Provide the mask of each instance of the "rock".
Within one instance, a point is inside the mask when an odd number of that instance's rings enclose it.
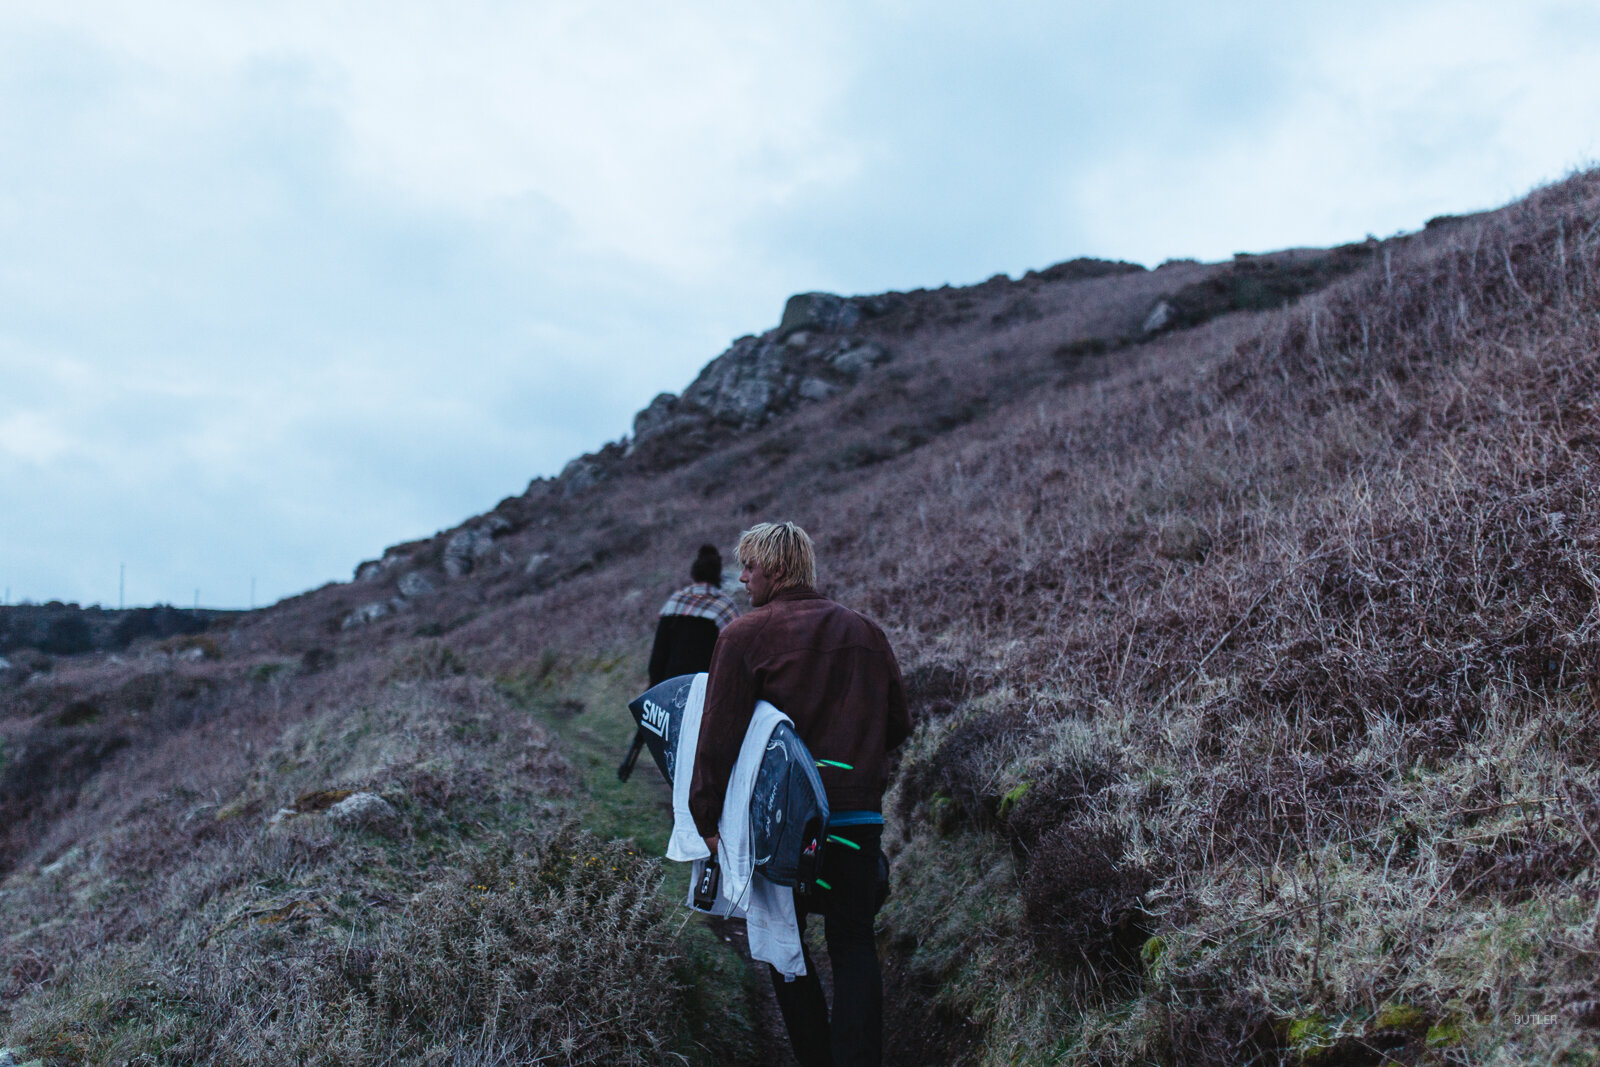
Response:
[[[368,792],[357,792],[335,804],[327,810],[327,817],[334,822],[346,825],[374,828],[388,828],[398,825],[399,813],[386,801],[376,794]]]
[[[346,630],[371,623],[391,613],[391,607],[388,602],[378,601],[361,606],[350,613],[342,622],[341,628]]]
[[[562,485],[562,493],[564,497],[570,498],[588,489],[604,480],[610,472],[599,454],[590,454],[573,459],[565,466],[558,477]]]
[[[790,335],[785,339],[784,344],[788,347],[795,349],[801,349],[811,342],[811,334],[805,330],[800,330]]]
[[[847,344],[828,357],[828,362],[836,371],[853,377],[889,359],[889,352],[880,344],[873,341],[855,341]]]
[[[820,378],[806,378],[799,384],[798,393],[802,398],[813,401],[820,401],[826,399],[836,391],[836,387]]]
[[[301,814],[293,808],[284,807],[279,809],[268,818],[267,825],[270,828],[276,827],[296,818]]]
[[[367,582],[380,580],[394,570],[409,561],[409,557],[402,553],[386,552],[382,559],[363,562],[356,567],[354,575],[356,581]]]
[[[1120,274],[1144,272],[1145,268],[1141,265],[1123,261],[1112,261],[1089,258],[1079,258],[1050,266],[1041,271],[1028,271],[1024,276],[1025,281],[1035,279],[1048,282],[1065,281],[1075,281]]]
[[[632,441],[636,443],[639,439],[650,437],[664,431],[675,418],[678,396],[670,392],[664,392],[657,395],[648,406],[636,414],[633,423]]]
[[[865,297],[855,298],[853,302],[859,309],[862,314],[868,317],[879,317],[887,314],[905,305],[907,299],[900,293],[886,293]]]
[[[531,555],[524,569],[524,575],[531,576],[537,574],[543,566],[550,558],[550,554],[541,552]]]
[[[698,408],[713,420],[748,428],[760,426],[789,399],[794,382],[781,345],[758,339],[744,339],[711,362],[685,391],[679,404]]]
[[[62,873],[71,867],[76,865],[82,856],[82,849],[78,846],[74,845],[52,863],[42,866],[39,872],[42,876],[51,877]]]
[[[447,575],[452,578],[459,578],[470,573],[476,560],[489,553],[493,546],[493,533],[481,527],[467,527],[454,534],[447,543],[444,552],[443,566]]]
[[[853,301],[830,293],[814,292],[793,295],[786,303],[777,336],[781,340],[800,330],[831,332],[848,329],[860,320],[861,311]]]
[[[1177,310],[1169,301],[1163,300],[1157,303],[1147,316],[1142,326],[1142,330],[1146,335],[1157,333],[1165,329],[1173,323],[1177,314]]]
[[[402,576],[398,584],[400,594],[411,599],[428,595],[435,591],[433,584],[423,572],[413,571]]]
[[[0,672],[13,670],[13,664],[7,659],[3,657],[0,657]]]
[[[199,647],[191,647],[175,653],[175,659],[185,662],[198,662],[205,659],[205,650]]]

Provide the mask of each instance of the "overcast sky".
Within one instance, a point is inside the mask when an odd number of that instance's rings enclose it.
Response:
[[[126,602],[246,606],[254,577],[258,604],[338,578],[388,545],[451,526],[630,428],[632,414],[660,390],[678,391],[734,337],[774,326],[788,293],[816,289],[855,293],[972,282],[1085,254],[1144,262],[1333,243],[1419,227],[1431,215],[1497,206],[1600,156],[1600,10],[1592,3],[1385,2],[1200,4],[1051,2],[617,3],[601,0],[5,2],[0,8],[0,585],[10,598],[117,604],[119,565],[127,564]]]

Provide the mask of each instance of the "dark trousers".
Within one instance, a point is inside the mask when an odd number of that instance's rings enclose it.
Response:
[[[887,888],[880,871],[881,825],[836,828],[832,833],[861,845],[859,851],[831,841],[826,847],[822,879],[832,888],[818,890],[815,899],[796,896],[796,910],[803,939],[807,911],[821,914],[833,977],[834,1001],[831,1023],[828,1007],[809,952],[802,942],[807,974],[787,983],[778,971],[769,967],[778,1001],[796,1058],[803,1067],[878,1067],[882,1058],[882,981],[874,934],[874,919]]]

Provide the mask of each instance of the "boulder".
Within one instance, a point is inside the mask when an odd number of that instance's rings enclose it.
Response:
[[[458,578],[470,573],[476,560],[489,553],[493,546],[493,535],[491,531],[480,526],[462,528],[448,540],[444,551],[443,566],[448,577]]]
[[[820,378],[808,377],[801,382],[798,388],[798,394],[804,399],[812,401],[820,401],[826,399],[836,391],[836,387]]]
[[[357,566],[354,575],[356,581],[367,582],[380,580],[392,571],[408,562],[409,557],[402,553],[386,552],[380,560],[365,561]]]
[[[794,295],[787,300],[778,331],[778,339],[782,340],[801,330],[811,331],[832,332],[848,329],[860,321],[861,310],[854,301],[829,293],[814,292]]]
[[[1172,325],[1177,315],[1177,309],[1169,302],[1161,299],[1151,310],[1146,317],[1142,326],[1142,332],[1147,335],[1158,333]]]
[[[843,345],[839,349],[828,356],[828,362],[837,372],[853,377],[857,376],[872,367],[889,360],[889,352],[880,344],[874,341],[853,341]]]
[[[532,576],[538,573],[550,558],[550,553],[539,552],[531,555],[524,568],[524,574],[528,576]]]
[[[373,622],[391,613],[392,609],[389,603],[384,601],[377,601],[359,607],[346,616],[342,623],[340,628],[347,630]]]
[[[428,595],[435,591],[433,584],[424,572],[414,571],[401,576],[398,587],[400,594],[411,599]]]
[[[379,829],[393,829],[399,824],[399,814],[385,799],[371,792],[356,792],[327,809],[327,816],[331,821],[346,825]]]
[[[643,437],[652,437],[668,427],[677,412],[678,395],[665,392],[657,395],[644,410],[634,416],[634,442]]]
[[[13,669],[13,664],[7,659],[0,655],[0,672],[9,671]]]
[[[563,469],[557,479],[561,486],[562,497],[570,498],[588,489],[609,477],[614,469],[615,463],[626,455],[626,446],[620,442],[612,442],[602,447],[599,451],[581,456],[569,462]]]

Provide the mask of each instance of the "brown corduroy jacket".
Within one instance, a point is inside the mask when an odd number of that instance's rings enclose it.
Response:
[[[690,789],[689,810],[702,836],[715,836],[729,779],[757,701],[765,699],[789,716],[814,757],[850,765],[851,771],[825,766],[819,768],[831,810],[880,810],[887,779],[887,754],[908,737],[911,724],[898,665],[883,631],[872,621],[804,587],[777,592],[768,603],[729,623],[721,633],[714,652]]]

